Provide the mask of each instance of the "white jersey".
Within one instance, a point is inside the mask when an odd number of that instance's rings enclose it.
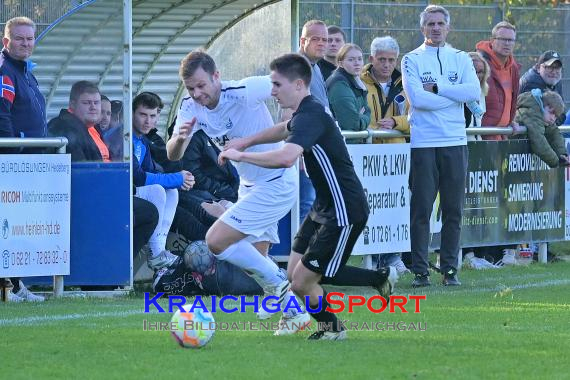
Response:
[[[264,101],[270,98],[272,85],[269,76],[248,77],[239,81],[222,81],[221,93],[218,105],[212,110],[197,103],[190,97],[184,99],[178,111],[177,121],[173,133],[179,133],[179,129],[182,124],[196,117],[197,121],[192,132],[202,129],[222,150],[228,140],[250,136],[273,126],[273,120]],[[282,175],[285,169],[272,169],[264,168],[248,163],[238,162],[236,168],[243,184],[252,184],[256,182],[272,180]],[[277,149],[282,146],[283,142],[269,144],[257,145],[247,149],[248,152],[263,152]]]

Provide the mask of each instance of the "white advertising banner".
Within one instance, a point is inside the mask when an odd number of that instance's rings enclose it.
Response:
[[[353,255],[359,255],[398,252],[406,252],[410,250],[409,209],[409,199],[408,178],[410,166],[410,144],[349,144],[348,149],[354,165],[356,173],[362,183],[370,210],[370,214],[367,224],[357,242],[353,251]]]
[[[70,248],[70,225],[71,171],[70,155],[64,154],[41,155],[28,154],[24,155],[0,155],[0,277],[20,277],[54,275],[68,275],[70,270],[69,252]]]

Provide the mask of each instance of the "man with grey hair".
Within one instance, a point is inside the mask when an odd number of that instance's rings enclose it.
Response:
[[[401,72],[396,67],[399,54],[399,46],[396,40],[389,36],[375,38],[371,44],[371,53],[369,59],[370,63],[364,66],[361,74],[361,78],[367,87],[368,93],[367,97],[369,106],[372,111],[370,128],[377,129],[398,130],[405,134],[409,133],[409,124],[407,119],[405,94],[403,89]],[[389,143],[406,142],[404,138],[393,138],[387,139],[375,138],[374,143]]]
[[[412,287],[431,286],[428,268],[428,251],[430,236],[430,219],[434,201],[439,190],[443,224],[441,232],[440,261],[444,285],[460,285],[457,275],[457,269],[468,154],[463,103],[479,100],[481,90],[471,59],[466,53],[451,47],[445,43],[451,21],[448,11],[443,7],[429,4],[421,14],[420,19],[421,30],[425,40],[421,46],[405,55],[402,63],[403,85],[410,104],[411,144],[411,163],[410,180],[411,198],[410,207],[412,270],[415,275]]]
[[[367,102],[371,112],[369,128],[376,130],[397,130],[408,135],[410,130],[407,118],[407,103],[405,93],[403,89],[401,72],[396,67],[399,54],[399,46],[396,40],[389,36],[375,37],[370,46],[369,63],[363,67],[360,76],[368,91],[367,96]],[[399,274],[410,273],[398,253],[381,255],[380,259],[384,264],[396,267]],[[372,143],[406,143],[405,137],[386,138],[374,137]]]

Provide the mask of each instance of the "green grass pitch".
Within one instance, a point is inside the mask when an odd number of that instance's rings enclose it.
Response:
[[[446,288],[438,284],[440,275],[432,275],[432,288],[415,290],[410,287],[411,275],[401,278],[395,293],[400,295],[425,294],[427,298],[421,302],[421,313],[373,314],[361,308],[352,314],[342,313],[341,318],[353,322],[422,323],[426,331],[350,331],[346,342],[306,341],[307,332],[285,337],[274,337],[270,331],[217,331],[212,341],[201,350],[181,349],[165,331],[143,331],[143,320],[168,322],[172,314],[144,313],[143,294],[111,299],[51,299],[42,304],[0,304],[0,337],[2,344],[0,378],[5,379],[271,379],[569,379],[568,346],[570,338],[570,262],[552,264],[481,271],[466,270],[459,273],[464,286],[457,288]],[[245,314],[214,314],[217,322],[257,321],[252,311]],[[373,295],[374,291],[362,288],[333,289],[353,294]]]

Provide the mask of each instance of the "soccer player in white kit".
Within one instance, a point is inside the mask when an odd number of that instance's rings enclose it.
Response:
[[[298,189],[298,177],[295,168],[268,169],[247,163],[239,163],[236,168],[240,177],[239,199],[212,226],[207,232],[206,241],[211,252],[220,260],[225,260],[245,270],[262,286],[267,295],[273,295],[279,298],[279,302],[286,302],[290,297],[294,297],[287,279],[280,271],[278,267],[266,254],[270,243],[279,243],[277,222],[289,212],[295,203]],[[167,145],[168,156],[171,161],[180,159],[188,145],[192,135],[197,129],[202,129],[222,150],[226,142],[232,139],[250,136],[273,126],[273,121],[264,101],[271,98],[272,85],[269,76],[251,77],[238,81],[222,81],[213,59],[203,51],[197,50],[189,53],[181,62],[180,76],[190,96],[182,101],[173,134]],[[295,332],[306,323],[310,323],[310,315],[304,310],[300,313],[291,312],[283,315],[280,329],[275,335],[284,335]],[[284,142],[253,146],[249,151],[260,152],[278,149]],[[266,318],[272,315],[260,312],[257,317]]]

